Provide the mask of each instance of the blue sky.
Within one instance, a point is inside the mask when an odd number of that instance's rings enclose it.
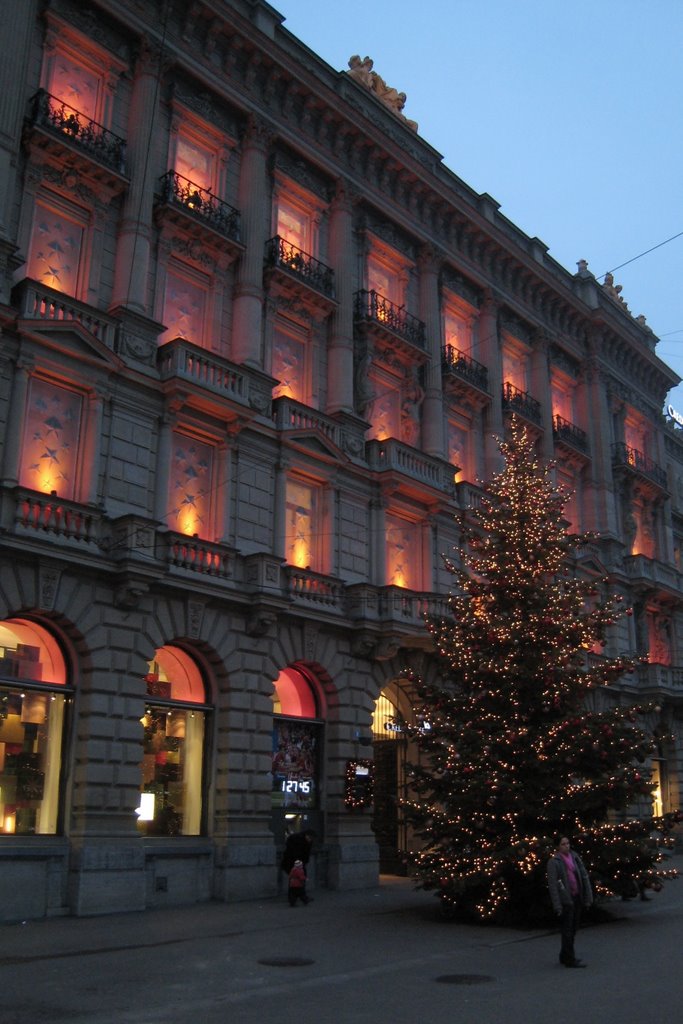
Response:
[[[353,0],[274,0],[273,5],[286,19],[283,25],[336,70],[345,70],[351,54],[369,55],[387,84],[407,93],[406,116],[418,122],[420,135],[443,155],[446,165],[478,192],[487,192],[501,204],[501,212],[529,235],[543,239],[552,257],[573,273],[582,257],[598,277],[683,231],[683,59],[683,3],[679,0],[483,0]],[[678,238],[614,272],[615,283],[623,285],[622,295],[634,316],[643,313],[660,340],[656,353],[683,377],[683,234]],[[683,383],[668,398],[683,413]]]

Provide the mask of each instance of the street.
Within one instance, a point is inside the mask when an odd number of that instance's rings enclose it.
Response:
[[[680,950],[683,933],[683,880],[669,882],[652,900],[610,903],[615,921],[584,928],[577,937],[577,952],[588,964],[587,970],[566,970],[557,963],[559,940],[556,934],[470,926],[439,920],[434,896],[415,891],[408,880],[391,878],[368,892],[341,893],[318,890],[311,905],[290,908],[283,899],[229,905],[215,904],[90,919],[63,918],[0,927],[0,1020],[5,1024],[73,1021],[88,1024],[245,1024],[302,1020],[336,1024],[372,1022],[443,1024],[522,1024],[570,1018],[573,1024],[599,1021],[631,1024],[656,1017],[674,1018],[681,991]]]

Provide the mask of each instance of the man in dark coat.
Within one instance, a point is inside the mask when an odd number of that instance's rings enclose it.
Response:
[[[571,850],[570,840],[564,835],[558,841],[555,854],[550,858],[547,868],[547,876],[550,896],[554,911],[560,917],[561,939],[560,963],[569,968],[585,967],[584,962],[576,958],[574,948],[574,938],[580,922],[582,908],[590,906],[594,900],[588,874],[579,856]]]
[[[294,865],[295,861],[300,860],[305,870],[309,860],[312,846],[315,836],[315,831],[308,829],[301,832],[291,834],[287,838],[286,843],[281,862],[281,870],[288,874]]]

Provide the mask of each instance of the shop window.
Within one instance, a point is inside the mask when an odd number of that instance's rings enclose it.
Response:
[[[419,574],[418,565],[420,546],[416,525],[395,516],[386,516],[386,560],[387,584],[403,588],[414,589],[419,589]]]
[[[274,718],[271,773],[272,779],[272,804],[276,834],[280,837],[315,823],[315,815],[320,803],[320,769],[323,732],[321,698],[307,674],[296,668],[289,667],[281,671],[274,684],[273,703]]]
[[[297,333],[295,328],[285,329],[280,325],[276,325],[273,333],[271,371],[271,375],[279,381],[278,385],[273,389],[273,398],[286,397],[303,402],[306,398],[306,339],[303,333]]]
[[[0,834],[11,835],[56,834],[58,825],[61,765],[66,704],[70,699],[64,658],[55,639],[44,629],[27,621],[18,619],[0,622]]]
[[[33,377],[30,383],[22,449],[20,480],[21,485],[48,494],[55,492],[59,497],[72,500],[78,497],[76,483],[83,399],[79,394],[44,380]]]
[[[208,317],[208,295],[209,289],[208,280],[199,274],[195,274],[188,268],[181,268],[173,264],[167,268],[162,318],[166,328],[160,339],[164,342],[177,338],[192,342],[199,346],[204,346]]]
[[[320,496],[318,487],[295,479],[289,479],[286,486],[286,512],[285,545],[286,561],[295,566],[320,571],[320,515],[319,500]]]
[[[27,268],[27,273],[30,278],[73,297],[79,297],[82,287],[85,225],[56,206],[52,207],[38,201],[35,208]]]
[[[192,658],[179,648],[170,645],[157,650],[146,677],[147,695],[145,714],[143,718],[144,740],[140,805],[137,812],[139,830],[149,836],[199,835],[201,831],[202,816],[204,749],[208,711],[205,686],[200,670]]]
[[[212,533],[212,507],[214,460],[214,447],[197,439],[179,432],[173,432],[172,464],[169,480],[169,503],[168,524],[170,528],[188,536],[210,537]]]

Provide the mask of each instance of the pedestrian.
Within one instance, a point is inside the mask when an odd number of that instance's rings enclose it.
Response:
[[[306,866],[309,862],[312,845],[315,837],[315,833],[312,829],[308,829],[301,832],[294,833],[288,836],[286,842],[281,861],[281,868],[284,873],[289,874],[296,860],[300,860],[306,873]]]
[[[302,860],[296,860],[288,876],[288,900],[291,907],[295,906],[299,898],[305,906],[309,903],[309,899],[306,893],[306,875]]]
[[[580,923],[582,909],[591,905],[594,900],[588,874],[580,857],[572,851],[569,837],[561,836],[556,844],[556,851],[548,862],[547,871],[548,886],[553,909],[560,919],[561,937],[560,963],[569,968],[578,968],[586,966],[584,962],[576,958],[574,947],[575,935]]]

